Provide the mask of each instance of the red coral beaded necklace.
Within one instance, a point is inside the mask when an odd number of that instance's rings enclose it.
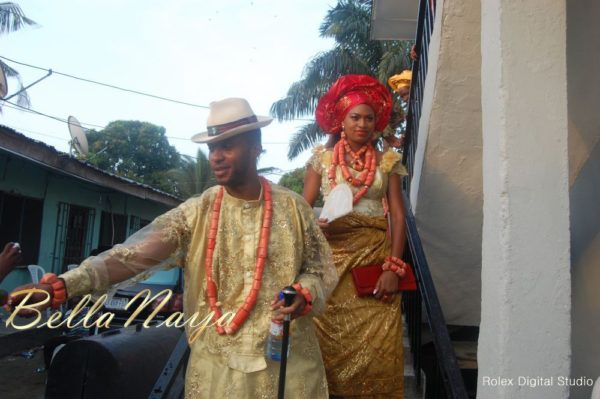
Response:
[[[272,217],[272,190],[268,181],[264,177],[259,177],[264,197],[264,208],[253,281],[252,288],[242,304],[235,314],[231,322],[227,326],[223,327],[216,324],[217,333],[231,335],[238,331],[247,319],[255,306],[260,288],[267,256],[268,240],[269,240]],[[222,315],[221,309],[218,305],[217,287],[213,277],[213,257],[218,229],[221,205],[224,192],[224,187],[220,187],[215,199],[213,206],[205,260],[205,271],[207,283],[207,295],[210,309],[214,312],[213,320],[217,321]]]
[[[376,170],[376,153],[374,147],[369,143],[365,143],[356,154],[351,149],[346,139],[342,137],[334,147],[332,163],[328,171],[328,179],[331,187],[333,188],[337,185],[336,180],[336,169],[339,164],[344,179],[351,184],[357,187],[361,187],[353,197],[353,204],[356,204],[367,192],[373,183]],[[361,174],[357,177],[353,177],[346,164],[345,155],[348,150],[354,159],[356,165],[356,158],[361,156],[364,152],[365,158],[363,166],[359,170],[363,170]]]
[[[343,145],[347,155],[348,153],[352,159],[352,164],[354,169],[361,172],[364,168],[365,164],[361,158],[366,151],[368,147],[365,145],[361,146],[358,152],[354,152],[346,141]]]

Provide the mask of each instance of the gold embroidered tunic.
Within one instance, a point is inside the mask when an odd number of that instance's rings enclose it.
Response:
[[[327,298],[337,283],[337,275],[331,259],[330,249],[320,229],[315,222],[312,210],[301,197],[287,189],[272,184],[273,214],[267,260],[257,302],[249,317],[237,333],[231,336],[217,334],[214,327],[209,328],[191,344],[191,353],[186,374],[186,398],[276,398],[280,363],[265,358],[265,345],[272,313],[270,303],[281,288],[296,282],[309,289],[313,297],[313,310],[307,315],[291,322],[291,343],[287,367],[286,398],[327,398],[328,394],[321,354],[310,315],[322,313]],[[63,274],[69,296],[104,292],[114,283],[151,269],[180,266],[184,268],[185,285],[184,294],[184,311],[186,320],[197,311],[201,321],[210,311],[207,300],[204,262],[211,211],[218,187],[213,187],[198,197],[192,198],[158,218],[128,239],[125,243],[97,256],[86,259],[79,268]],[[252,287],[263,209],[264,200],[248,201],[235,198],[225,192],[222,203],[213,264],[213,278],[218,288],[218,297],[223,313],[237,311]]]
[[[394,173],[402,176],[406,174],[398,153],[390,150],[384,153],[377,168],[373,183],[367,192],[353,208],[353,212],[331,222],[326,232],[340,280],[338,285],[327,302],[327,308],[324,314],[316,318],[317,333],[323,354],[330,394],[345,398],[403,398],[403,345],[402,340],[401,299],[399,294],[391,304],[384,303],[372,297],[359,298],[356,294],[350,270],[356,267],[383,264],[384,258],[391,254],[391,244],[387,231],[387,220],[384,216],[382,198],[386,195],[389,175]],[[321,177],[321,190],[326,199],[332,188],[327,177],[332,157],[332,151],[318,146],[308,163]],[[346,183],[339,167],[336,172],[337,184]],[[361,173],[349,167],[350,172],[356,177]],[[351,186],[354,195],[359,188]]]

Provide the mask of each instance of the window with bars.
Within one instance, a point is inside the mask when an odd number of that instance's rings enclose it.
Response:
[[[143,219],[137,216],[131,214],[130,219],[128,235],[129,236],[131,235],[142,228],[151,223],[151,221],[149,220]]]
[[[124,242],[127,236],[127,219],[126,215],[112,213],[103,211],[101,216],[100,237],[99,246],[104,247],[111,247],[116,244]]]
[[[8,242],[18,242],[22,250],[22,264],[37,264],[41,239],[41,230],[43,211],[43,200],[10,194],[0,191],[0,252]]]
[[[91,248],[93,227],[95,215],[95,210],[92,208],[83,207],[61,202],[58,205],[58,215],[57,219],[53,263],[53,269],[62,272],[66,271],[69,264],[78,264],[89,255]]]

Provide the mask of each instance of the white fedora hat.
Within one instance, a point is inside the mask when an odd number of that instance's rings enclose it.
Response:
[[[207,131],[192,136],[191,140],[198,143],[208,143],[220,141],[242,133],[250,131],[266,126],[271,123],[273,119],[269,117],[255,115],[249,104],[245,99],[239,98],[228,98],[220,101],[211,102],[209,105],[209,113],[207,121]]]

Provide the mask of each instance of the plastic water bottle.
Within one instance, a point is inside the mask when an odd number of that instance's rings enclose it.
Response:
[[[269,333],[267,341],[267,346],[266,350],[268,358],[275,361],[281,361],[282,346],[283,336],[283,324],[279,322],[272,320],[270,324]],[[288,348],[288,356],[289,354],[289,346]]]
[[[286,317],[284,323],[277,321],[271,320],[266,348],[266,354],[269,359],[276,361],[282,361],[282,351],[284,335],[284,324],[287,323],[287,327],[289,332],[290,315],[286,315]],[[293,287],[287,287],[279,293],[278,298],[280,300],[284,300],[286,307],[291,305],[296,292]],[[288,333],[288,344],[286,356],[289,356],[291,341],[291,337]]]

